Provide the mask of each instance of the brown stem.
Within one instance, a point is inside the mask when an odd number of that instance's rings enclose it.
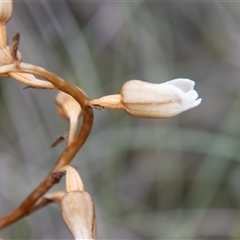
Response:
[[[91,130],[92,125],[93,121],[93,113],[92,108],[88,105],[89,99],[78,89],[69,83],[60,78],[55,74],[48,71],[43,68],[39,67],[29,64],[21,63],[16,66],[12,64],[0,67],[0,73],[18,72],[22,72],[37,75],[51,82],[54,86],[60,90],[65,92],[70,95],[81,105],[83,113],[83,121],[81,129],[78,136],[72,143],[72,144],[66,147],[56,163],[48,175],[30,195],[22,202],[20,206],[2,218],[0,220],[0,229],[1,229],[9,225],[30,213],[32,208],[39,198],[43,196],[56,182],[52,177],[52,173],[63,166],[68,165],[86,140]]]

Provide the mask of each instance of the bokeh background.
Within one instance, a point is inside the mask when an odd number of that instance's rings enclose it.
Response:
[[[71,163],[79,169],[87,190],[91,193],[95,201],[99,239],[240,239],[240,93],[240,2],[236,1],[89,1],[24,1],[15,1],[13,17],[8,24],[8,41],[17,30],[21,33],[20,51],[23,55],[24,61],[44,67],[72,83],[84,89],[90,98],[97,98],[107,94],[118,93],[123,83],[131,79],[138,79],[158,83],[181,77],[193,79],[196,83],[196,89],[203,100],[200,106],[171,119],[142,119],[134,118],[121,111],[107,110],[101,111],[95,110],[95,119],[93,129],[86,143]],[[48,148],[56,137],[68,130],[68,123],[57,115],[54,102],[56,91],[27,89],[23,90],[23,85],[11,79],[1,78],[0,83],[0,213],[1,217],[19,205],[46,175],[64,148],[65,142],[52,149]],[[19,221],[0,232],[1,239],[73,239],[64,223],[58,206],[52,204]],[[65,189],[64,180],[51,191]]]

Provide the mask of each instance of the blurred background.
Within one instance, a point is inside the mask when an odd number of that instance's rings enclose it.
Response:
[[[196,82],[196,89],[203,100],[200,106],[171,119],[143,119],[131,117],[124,112],[105,109],[104,111],[94,110],[95,119],[92,131],[85,145],[71,163],[78,168],[87,190],[92,195],[96,205],[98,239],[240,239],[240,97],[240,3],[229,1],[93,1],[15,1],[13,17],[8,24],[8,42],[17,30],[21,33],[20,50],[23,55],[24,61],[44,67],[84,90],[90,98],[97,98],[108,94],[119,93],[124,82],[131,79],[139,79],[155,83],[159,83],[180,77],[189,78]],[[0,214],[2,216],[18,206],[21,202],[39,183],[45,177],[64,148],[65,142],[52,149],[48,148],[57,136],[68,131],[68,123],[57,115],[54,102],[56,91],[27,89],[23,90],[23,85],[11,79],[1,78],[0,85]],[[1,239],[73,239],[63,221],[58,206],[52,204],[24,218],[0,232]],[[64,178],[61,182],[50,191],[64,190]]]

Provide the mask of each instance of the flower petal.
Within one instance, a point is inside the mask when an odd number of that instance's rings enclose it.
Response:
[[[189,79],[182,78],[178,78],[178,79],[171,80],[161,84],[171,85],[175,86],[180,89],[184,92],[187,92],[193,90],[194,86],[195,86],[195,82]]]
[[[183,107],[182,111],[186,111],[197,106],[201,103],[202,99],[200,98],[192,102],[190,102],[184,106]]]

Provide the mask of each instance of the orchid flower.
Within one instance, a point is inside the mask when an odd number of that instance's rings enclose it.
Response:
[[[195,107],[200,104],[202,99],[198,97],[198,93],[194,89],[195,82],[188,79],[181,78],[169,81],[163,83],[157,84],[146,82],[139,80],[132,80],[128,81],[122,86],[121,93],[119,94],[105,96],[99,99],[91,100],[90,103],[92,106],[101,107],[107,107],[117,109],[122,109],[131,115],[136,117],[159,118],[166,118],[175,116],[185,111]]]

